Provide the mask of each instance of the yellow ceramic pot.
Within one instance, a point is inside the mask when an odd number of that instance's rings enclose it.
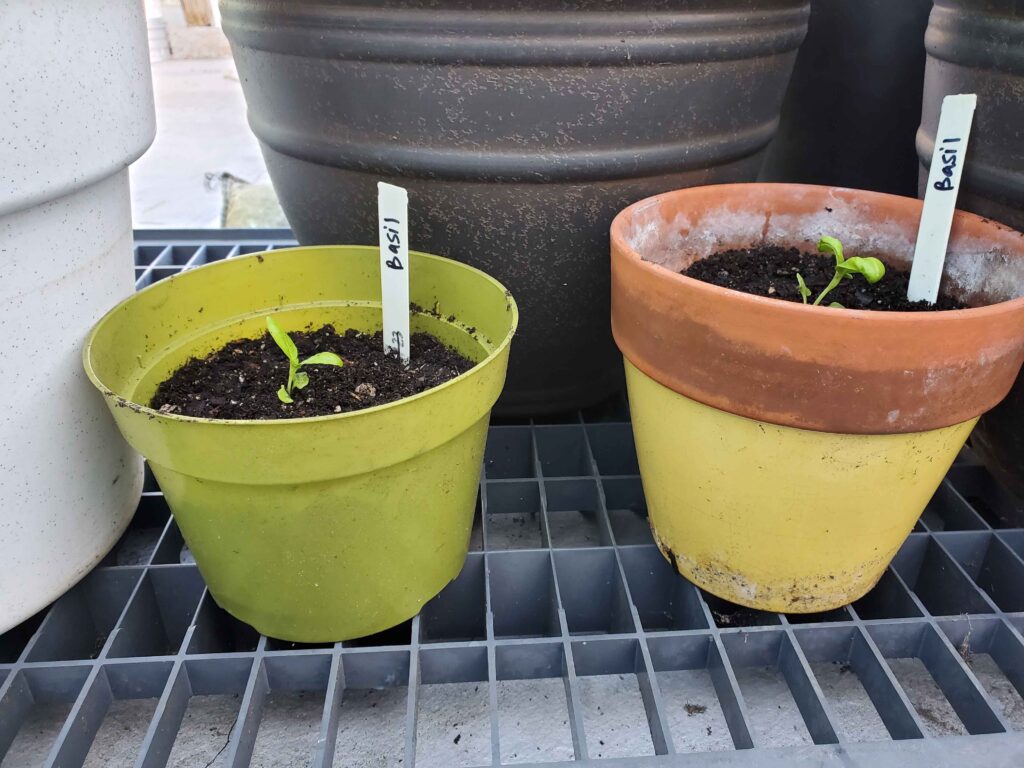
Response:
[[[286,249],[219,262],[156,283],[114,308],[93,328],[83,356],[89,377],[102,392],[125,438],[147,458],[214,598],[226,610],[269,636],[300,642],[336,641],[375,633],[410,618],[459,573],[467,553],[489,413],[503,386],[510,343],[518,321],[516,304],[501,284],[479,271],[456,262],[420,253],[410,253],[411,301],[432,311],[412,315],[411,331],[427,331],[478,363],[469,372],[419,395],[362,411],[315,418],[266,421],[213,420],[162,414],[146,407],[159,383],[190,357],[206,355],[234,338],[260,336],[270,313],[287,332],[331,322],[340,329],[380,330],[381,324],[378,248],[349,246]]]
[[[655,537],[664,555],[691,581],[724,599],[763,610],[806,613],[832,609],[860,598],[876,583],[923,511],[979,416],[1005,396],[1024,360],[1024,238],[1006,227],[965,213],[955,215],[943,287],[970,309],[930,312],[863,311],[811,306],[728,290],[683,276],[679,271],[715,251],[767,243],[811,251],[824,234],[841,238],[848,254],[880,256],[890,267],[909,268],[922,206],[918,200],[853,190],[797,185],[749,184],[684,189],[638,202],[618,215],[612,227],[612,327],[624,357],[639,465]]]
[[[977,420],[926,432],[883,435],[834,434],[781,426],[742,417],[697,402],[663,386],[626,361],[626,373],[637,452],[652,527],[660,549],[681,574],[708,591],[736,603],[777,612],[814,612],[842,606],[862,596],[875,584],[910,532]]]

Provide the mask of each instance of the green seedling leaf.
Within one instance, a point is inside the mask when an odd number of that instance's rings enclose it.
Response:
[[[301,361],[300,367],[308,365],[330,365],[340,367],[344,365],[343,360],[337,354],[329,352],[320,352],[309,357]]]
[[[885,275],[885,266],[879,259],[872,257],[856,257],[844,258],[843,247],[840,241],[833,237],[825,236],[820,239],[818,246],[819,251],[833,253],[836,259],[836,268],[833,278],[826,287],[813,302],[815,306],[820,305],[824,298],[844,279],[852,279],[855,274],[861,274],[869,284],[877,283]],[[845,308],[839,302],[832,302],[827,306],[835,308]],[[798,280],[802,286],[803,282],[798,274]]]
[[[807,286],[801,274],[797,273],[796,277],[798,284],[798,291],[802,299],[804,304],[808,304],[808,299],[811,295],[811,291]]]
[[[290,336],[284,332],[272,317],[268,316],[266,320],[268,331],[277,345],[287,357],[289,362],[289,369],[286,384],[280,387],[277,394],[282,403],[293,403],[291,392],[296,389],[304,389],[309,383],[309,374],[301,369],[306,365],[324,365],[343,366],[343,360],[333,352],[323,352],[317,353],[300,362],[298,358],[298,350]]]
[[[847,273],[851,279],[854,273],[861,274],[867,281],[870,285],[876,283],[884,277],[885,271],[885,266],[879,259],[872,257],[851,257],[843,262],[839,269]]]
[[[824,236],[819,240],[818,247],[819,252],[826,252],[831,253],[835,256],[837,266],[844,263],[844,256],[842,243],[836,238],[829,236]]]
[[[288,334],[284,331],[280,327],[272,317],[267,316],[266,321],[267,329],[275,342],[290,361],[297,365],[298,363],[298,352],[294,343]]]

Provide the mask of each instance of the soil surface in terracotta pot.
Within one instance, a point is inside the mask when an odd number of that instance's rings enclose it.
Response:
[[[767,244],[749,248],[735,248],[714,253],[681,270],[680,274],[722,287],[754,295],[803,303],[797,279],[799,273],[811,293],[808,302],[813,302],[828,285],[835,275],[835,261],[832,257],[774,244]],[[872,285],[859,275],[851,275],[828,293],[823,305],[836,302],[848,309],[910,311],[963,310],[967,304],[942,292],[934,305],[924,301],[911,302],[906,298],[910,275],[908,271],[889,266],[893,261],[882,255],[874,255],[886,265],[885,277]]]
[[[150,406],[162,412],[217,419],[277,419],[313,417],[355,411],[413,396],[450,380],[474,367],[474,363],[427,333],[413,333],[410,342],[410,365],[406,367],[396,355],[384,351],[382,332],[367,334],[351,329],[339,334],[332,324],[318,328],[289,334],[298,350],[300,361],[321,352],[335,353],[344,363],[340,366],[330,364],[302,366],[308,377],[307,386],[291,390],[292,403],[281,402],[277,389],[288,380],[289,360],[268,332],[258,338],[234,340],[204,358],[192,358],[158,386]]]

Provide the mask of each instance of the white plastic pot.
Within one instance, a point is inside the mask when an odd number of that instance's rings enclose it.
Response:
[[[155,121],[143,4],[134,0],[0,0],[0,249],[0,633],[19,623],[65,592],[102,559],[123,532],[139,499],[142,481],[141,460],[121,439],[100,396],[90,385],[81,367],[81,346],[88,330],[106,310],[133,290],[131,217],[127,167],[153,142]]]

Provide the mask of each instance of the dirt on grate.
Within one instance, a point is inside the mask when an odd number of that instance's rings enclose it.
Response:
[[[344,366],[312,365],[302,368],[308,373],[309,385],[292,391],[293,404],[282,403],[277,390],[287,382],[289,361],[268,332],[256,339],[236,339],[204,358],[192,358],[159,385],[150,406],[161,412],[208,418],[265,420],[312,417],[349,412],[388,403],[434,388],[471,369],[476,364],[427,333],[413,333],[410,340],[410,364],[406,368],[395,355],[384,352],[382,333],[365,334],[351,329],[339,334],[331,324],[315,329],[290,334],[298,350],[300,360],[320,352],[333,352],[343,359]]]
[[[744,249],[730,249],[713,254],[693,263],[679,274],[705,282],[750,294],[794,302],[802,302],[796,275],[800,273],[811,292],[808,302],[813,302],[832,279],[835,271],[835,260],[832,256],[800,251],[796,248],[768,244]],[[860,274],[842,281],[822,302],[823,307],[834,301],[849,309],[915,312],[960,309],[968,308],[966,304],[941,292],[935,304],[908,301],[906,294],[911,273],[889,266],[889,261],[884,256],[881,260],[886,266],[886,273],[880,281],[870,285]],[[847,253],[847,258],[859,254]]]

